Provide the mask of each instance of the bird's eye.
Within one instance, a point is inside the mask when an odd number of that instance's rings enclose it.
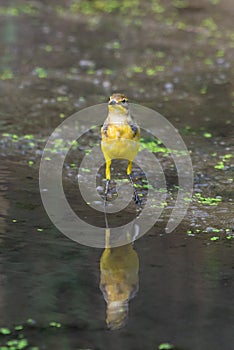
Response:
[[[122,99],[122,103],[126,103],[128,101],[126,99]]]

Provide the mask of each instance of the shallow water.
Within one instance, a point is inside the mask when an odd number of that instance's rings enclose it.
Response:
[[[191,0],[186,8],[178,9],[179,2],[155,2],[154,11],[147,5],[139,12],[135,2],[135,14],[131,12],[119,14],[118,10],[104,14],[96,8],[89,14],[69,10],[69,2],[35,2],[28,8],[23,1],[17,1],[14,7],[2,0],[0,8],[0,101],[1,105],[0,118],[1,137],[0,144],[0,327],[9,327],[10,335],[0,335],[1,346],[23,334],[31,349],[36,346],[40,349],[157,349],[161,343],[174,343],[174,349],[201,350],[205,349],[230,350],[234,341],[233,316],[233,127],[233,57],[234,35],[232,23],[233,9],[231,1],[225,0],[219,2],[200,0],[194,4]],[[67,117],[82,108],[105,102],[112,91],[124,91],[132,101],[154,109],[166,117],[178,130],[191,154],[194,173],[194,195],[186,217],[173,233],[165,234],[165,227],[171,212],[178,182],[175,168],[170,159],[161,153],[157,154],[166,175],[168,190],[168,204],[160,218],[148,234],[136,241],[130,252],[122,251],[107,271],[100,268],[100,260],[104,250],[83,246],[62,235],[49,220],[41,201],[38,182],[38,172],[42,151],[49,135]],[[90,222],[99,222],[104,227],[103,213],[95,214],[79,199],[76,189],[76,168],[87,150],[99,140],[99,131],[95,130],[80,140],[78,149],[74,148],[64,162],[64,186],[67,197],[79,216]],[[120,330],[108,330],[106,323],[106,304],[99,286],[101,275],[106,271],[107,275],[104,290],[108,293],[108,280],[119,278],[115,294],[132,293],[128,313]],[[110,219],[113,227],[134,216],[135,206],[132,202],[126,212]],[[113,172],[123,177],[122,164],[115,162]],[[119,265],[121,255],[130,254],[124,266]],[[140,181],[139,168],[134,166],[135,177]],[[97,185],[103,186],[103,167]],[[15,325],[23,325],[23,330],[14,330]]]

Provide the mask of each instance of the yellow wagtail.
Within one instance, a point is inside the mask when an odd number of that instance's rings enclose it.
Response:
[[[101,147],[106,163],[106,177],[105,200],[105,205],[107,200],[108,189],[111,177],[111,173],[110,169],[112,159],[127,159],[128,161],[127,174],[133,187],[135,203],[141,207],[141,201],[134,187],[132,175],[132,162],[138,152],[139,148],[140,129],[139,127],[131,116],[129,108],[128,99],[124,94],[116,93],[111,96],[110,97],[108,105],[108,115],[101,130],[102,138]]]
[[[128,316],[128,306],[129,302],[137,293],[139,286],[139,260],[137,252],[135,251],[131,243],[131,236],[127,230],[126,237],[127,244],[119,247],[111,248],[110,243],[110,229],[106,227],[106,232],[105,236],[106,240],[106,247],[102,254],[100,261],[100,283],[99,285],[107,304],[106,317],[106,323],[111,330],[122,328],[126,324]]]
[[[128,316],[129,301],[135,296],[138,290],[139,280],[138,271],[139,273],[139,261],[138,256],[131,243],[126,245],[114,248],[105,248],[100,261],[100,288],[107,304],[106,317],[106,322],[109,329],[118,329],[123,327],[126,323]]]

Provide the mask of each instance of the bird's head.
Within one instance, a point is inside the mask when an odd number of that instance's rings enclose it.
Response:
[[[110,112],[117,112],[126,114],[127,113],[129,108],[128,99],[124,94],[118,93],[114,93],[116,94],[111,95],[109,99],[108,106]]]

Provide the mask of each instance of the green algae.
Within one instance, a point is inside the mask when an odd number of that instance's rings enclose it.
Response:
[[[196,193],[194,196],[194,197],[197,201],[199,203],[205,206],[217,206],[221,201],[222,203],[222,199],[218,197],[203,197],[200,193]]]
[[[31,4],[27,3],[29,4],[24,4],[16,6],[5,6],[7,7],[1,6],[0,9],[0,16],[7,16],[16,17],[22,15],[35,15],[39,12],[37,8]]]
[[[14,74],[11,68],[6,68],[1,72],[0,73],[0,80],[10,80],[14,78]]]
[[[43,79],[43,78],[47,78],[48,74],[47,70],[41,67],[36,67],[34,71],[35,71],[35,72],[38,77],[38,78]]]

